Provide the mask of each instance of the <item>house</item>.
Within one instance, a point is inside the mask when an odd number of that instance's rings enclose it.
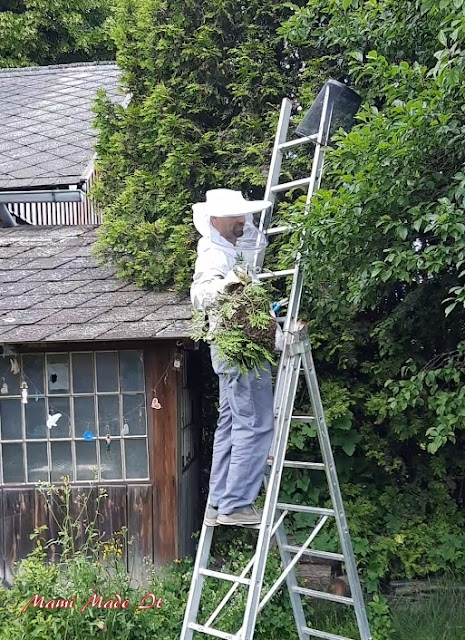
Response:
[[[128,563],[141,571],[144,557],[158,564],[194,551],[191,534],[200,527],[199,395],[196,389],[200,355],[189,338],[190,301],[168,291],[159,293],[143,290],[116,278],[113,268],[100,266],[91,254],[97,231],[95,226],[56,226],[23,225],[0,229],[0,577],[10,580],[14,562],[25,556],[35,543],[29,537],[35,527],[45,524],[53,531],[53,521],[36,486],[39,481],[59,483],[62,476],[69,475],[74,496],[85,487],[104,487],[108,495],[99,521],[100,533],[106,536],[126,525],[134,544],[130,549]]]
[[[104,89],[111,100],[124,105],[128,100],[118,87],[120,71],[114,62],[94,62],[14,69],[0,69],[0,206],[7,217],[5,206],[18,222],[43,225],[60,224],[96,224],[100,222],[99,213],[92,208],[91,201],[86,195],[90,190],[94,176],[94,149],[97,133],[92,124],[94,116],[92,108],[98,89]]]

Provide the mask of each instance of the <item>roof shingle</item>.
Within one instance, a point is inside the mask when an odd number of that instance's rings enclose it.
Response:
[[[141,289],[116,278],[114,269],[99,265],[90,254],[97,235],[96,226],[44,227],[24,225],[0,230],[0,342],[9,343],[47,342],[101,340],[101,341],[164,338],[188,338],[190,331],[191,304],[188,298],[181,299],[173,291],[155,292]]]
[[[16,69],[0,69],[0,189],[15,189],[29,187],[53,187],[80,183],[84,178],[86,170],[93,157],[96,132],[91,125],[94,117],[92,106],[98,89],[104,89],[111,100],[122,104],[126,98],[118,89],[120,72],[115,63],[97,62]]]

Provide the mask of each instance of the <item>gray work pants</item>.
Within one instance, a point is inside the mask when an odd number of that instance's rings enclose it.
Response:
[[[264,475],[268,455],[272,440],[274,427],[273,410],[273,392],[270,366],[268,362],[264,363],[258,377],[254,371],[250,371],[246,374],[240,374],[235,367],[229,367],[217,357],[216,348],[211,345],[211,357],[213,368],[219,379],[219,416],[214,438],[212,466],[210,476],[209,503],[218,508],[219,514],[230,514],[235,509],[251,504],[258,496]]]

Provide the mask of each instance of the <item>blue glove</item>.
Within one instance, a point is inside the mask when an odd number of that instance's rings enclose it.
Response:
[[[279,312],[283,306],[287,305],[288,301],[288,298],[286,298],[279,301],[273,302],[271,306],[273,311],[275,314],[279,313]]]

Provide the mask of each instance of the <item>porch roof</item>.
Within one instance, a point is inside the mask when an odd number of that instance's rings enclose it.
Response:
[[[16,343],[103,341],[145,339],[185,338],[189,336],[189,321],[192,307],[188,298],[181,298],[173,291],[155,292],[142,289],[116,278],[114,268],[99,265],[92,252],[97,233],[95,226],[42,227],[38,226],[20,226],[0,230],[0,343]]]

